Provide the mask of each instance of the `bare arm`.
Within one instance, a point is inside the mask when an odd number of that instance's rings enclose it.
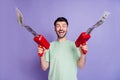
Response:
[[[78,67],[81,69],[85,66],[86,60],[86,55],[84,54],[83,53],[81,49],[81,48],[88,51],[87,46],[88,45],[83,45],[85,46],[80,46],[80,49],[79,49],[81,53],[81,55],[77,62]]]
[[[85,66],[86,60],[86,58],[84,54],[83,53],[77,62],[78,67],[81,69]]]
[[[45,55],[44,55],[46,51],[47,50],[43,51],[43,49],[39,47],[38,48],[38,52],[39,54],[43,52],[44,52],[44,53],[42,57],[40,57],[40,61],[41,67],[45,72],[47,70],[49,66],[49,61],[48,63],[45,59]]]

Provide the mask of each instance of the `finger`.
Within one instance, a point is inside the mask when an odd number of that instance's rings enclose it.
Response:
[[[43,53],[44,49],[42,48],[38,48],[38,53]]]
[[[38,50],[43,50],[43,48],[38,48]]]
[[[87,50],[88,50],[87,46],[83,46],[82,49]]]
[[[38,50],[38,53],[43,53],[43,50]]]
[[[81,47],[82,47],[81,43],[80,46]]]
[[[79,47],[84,50],[88,50],[88,49],[87,45],[83,45]]]
[[[43,46],[39,45],[37,46],[41,48]]]

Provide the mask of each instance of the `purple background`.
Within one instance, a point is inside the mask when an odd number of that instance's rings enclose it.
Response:
[[[98,28],[93,31],[91,35],[92,35],[91,39],[88,42],[89,51],[87,55],[87,60],[85,68],[81,70],[78,69],[78,80],[120,80],[120,52],[119,54],[120,46],[119,48],[120,42],[120,0],[0,0],[0,80],[47,80],[48,71],[45,72],[41,70],[39,58],[37,54],[37,46],[35,42],[33,40],[33,36],[22,27],[19,26],[16,20],[15,8],[17,7],[23,12],[24,18],[25,23],[30,25],[35,30],[39,33],[43,34],[47,39],[47,40],[51,42],[51,41],[56,40],[56,35],[54,31],[53,23],[56,18],[60,16],[63,16],[67,18],[69,22],[69,31],[67,35],[68,39],[75,41],[76,39],[82,31],[85,31],[96,22],[103,13],[106,10],[111,12],[110,16],[105,23]]]

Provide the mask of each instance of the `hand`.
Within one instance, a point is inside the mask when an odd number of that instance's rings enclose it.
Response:
[[[43,56],[45,52],[45,48],[43,46],[39,45],[38,46],[38,56],[42,57]]]
[[[86,44],[84,45],[80,45],[80,49],[84,55],[85,54],[88,52],[88,48]]]

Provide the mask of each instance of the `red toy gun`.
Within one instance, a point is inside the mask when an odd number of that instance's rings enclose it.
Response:
[[[21,12],[18,8],[16,8],[17,20],[19,24],[23,27],[25,27],[28,31],[34,35],[34,40],[38,45],[38,47],[41,47],[43,50],[44,53],[44,48],[49,49],[50,45],[50,43],[46,40],[44,36],[40,34],[38,34],[29,26],[24,24],[23,21],[23,16]],[[43,56],[43,53],[38,53],[38,54],[40,57]],[[39,45],[40,45],[41,46],[39,46]]]
[[[104,22],[108,17],[110,13],[106,11],[105,13],[104,11],[104,13],[100,20],[95,24],[91,27],[89,28],[88,29],[86,32],[82,32],[75,42],[76,47],[80,47],[80,45],[86,45],[86,42],[90,39],[91,35],[90,34],[93,30],[94,29],[98,27],[102,24],[104,23]],[[85,50],[81,49],[84,55],[85,54],[88,52]]]

